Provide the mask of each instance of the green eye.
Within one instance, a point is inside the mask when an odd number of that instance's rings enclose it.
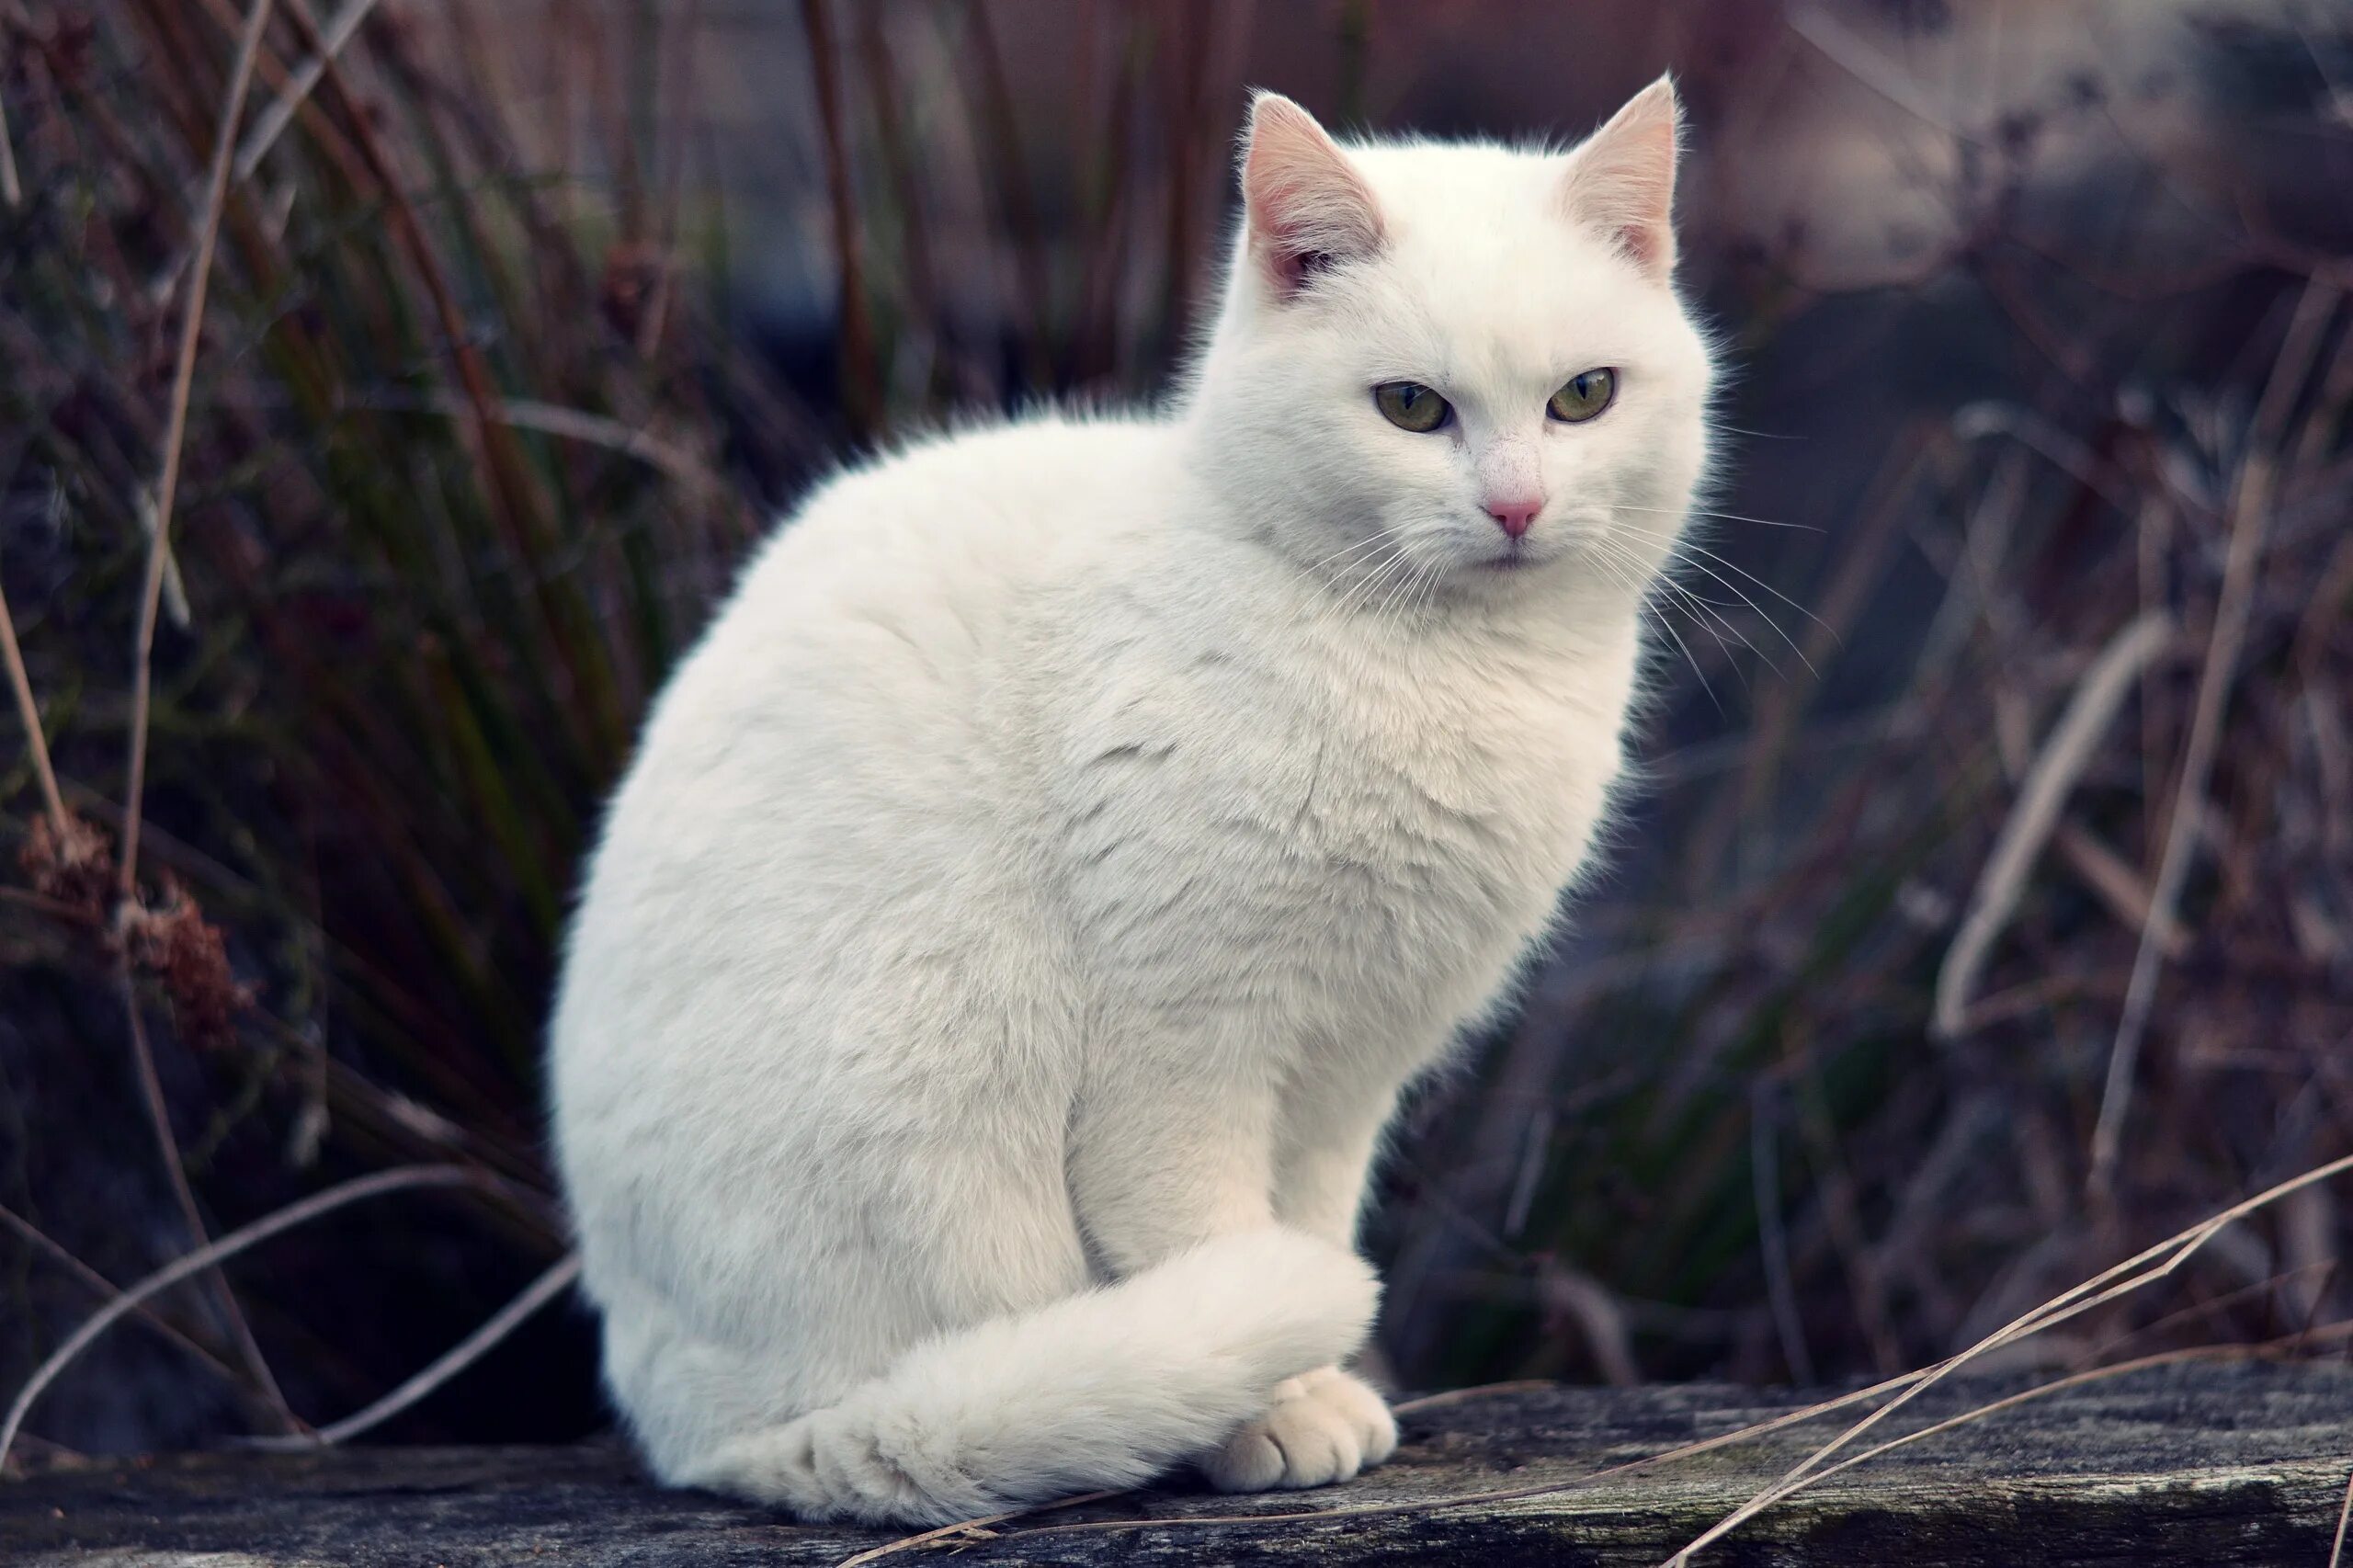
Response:
[[[1609,369],[1599,368],[1578,373],[1556,391],[1548,402],[1548,416],[1563,422],[1574,423],[1590,420],[1605,410],[1615,396],[1615,372]]]
[[[1374,389],[1374,397],[1381,413],[1393,425],[1411,433],[1433,432],[1447,424],[1452,412],[1449,405],[1439,394],[1426,386],[1409,381],[1381,384]]]

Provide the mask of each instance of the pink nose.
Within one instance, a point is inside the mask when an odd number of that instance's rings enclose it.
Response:
[[[1526,534],[1543,505],[1542,497],[1486,499],[1483,504],[1488,514],[1508,537],[1517,540]]]

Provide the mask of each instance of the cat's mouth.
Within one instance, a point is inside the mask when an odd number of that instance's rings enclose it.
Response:
[[[1476,564],[1483,570],[1498,573],[1506,573],[1529,568],[1540,564],[1540,558],[1516,540],[1504,551],[1483,559]]]

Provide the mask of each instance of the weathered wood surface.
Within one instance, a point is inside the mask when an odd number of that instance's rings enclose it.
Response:
[[[1706,1564],[1961,1565],[2165,1563],[2325,1568],[2353,1455],[2353,1368],[2182,1364],[2102,1381],[2005,1412],[1849,1471],[1756,1518],[1704,1556]],[[152,1567],[202,1553],[212,1564],[693,1564],[832,1565],[904,1533],[802,1528],[762,1510],[650,1487],[614,1445],[566,1449],[358,1449],[300,1456],[205,1455],[61,1471],[0,1486],[0,1562]],[[974,1564],[1442,1562],[1568,1565],[1657,1563],[1836,1429],[1838,1416],[1634,1475],[1517,1502],[1268,1524],[1157,1522],[1111,1534],[1039,1528],[1097,1520],[1159,1520],[1396,1505],[1575,1480],[1607,1466],[1750,1424],[1790,1407],[1750,1390],[1686,1386],[1494,1393],[1409,1415],[1398,1458],[1348,1486],[1234,1500],[1174,1488],[1012,1521],[990,1540],[896,1554],[892,1568]],[[1917,1400],[1894,1430],[1953,1414],[2023,1385],[1972,1381]]]

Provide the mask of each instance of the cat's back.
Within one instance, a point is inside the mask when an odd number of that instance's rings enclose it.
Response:
[[[616,813],[630,810],[631,796],[657,789],[672,803],[678,790],[753,769],[764,790],[818,783],[838,767],[860,768],[877,752],[947,765],[969,756],[987,687],[1002,678],[1014,628],[1057,585],[1091,578],[1126,553],[1119,540],[1157,528],[1158,475],[1173,467],[1165,428],[1152,420],[1046,415],[936,437],[838,476],[814,492],[755,557],[713,626],[660,698]]]
[[[943,858],[964,859],[1006,829],[1006,687],[1024,678],[1018,663],[1038,608],[1135,560],[1134,538],[1165,533],[1171,442],[1153,420],[1048,415],[930,438],[822,485],[757,553],[710,629],[660,694],[593,859],[573,943],[573,979],[594,990],[598,954],[625,953],[633,971],[683,946],[715,962],[745,930],[800,924],[893,881],[931,881]]]

